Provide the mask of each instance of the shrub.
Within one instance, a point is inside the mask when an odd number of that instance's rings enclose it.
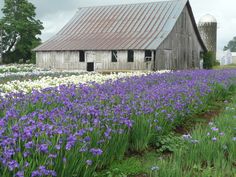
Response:
[[[214,64],[215,58],[214,57],[214,53],[210,51],[203,54],[203,68],[206,69],[212,69]]]

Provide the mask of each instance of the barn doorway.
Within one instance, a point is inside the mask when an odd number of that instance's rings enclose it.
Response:
[[[94,71],[94,62],[88,62],[87,65],[87,71],[90,72]]]

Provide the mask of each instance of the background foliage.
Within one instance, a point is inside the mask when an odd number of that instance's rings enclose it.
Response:
[[[4,6],[2,10],[3,14],[3,18],[0,21],[0,29],[2,29],[3,35],[3,59],[4,63],[8,63],[17,62],[22,58],[24,63],[27,60],[35,61],[35,55],[32,51],[32,49],[41,43],[41,39],[37,36],[41,34],[41,30],[43,29],[42,22],[34,18],[36,17],[35,9],[36,9],[34,5],[26,0],[4,0]]]
[[[236,52],[236,37],[233,38],[233,39],[228,42],[227,46],[224,47],[224,50],[228,50],[228,49],[232,52]]]
[[[212,69],[214,65],[217,65],[216,58],[215,60],[214,53],[210,51],[209,51],[203,54],[203,68],[206,69]]]

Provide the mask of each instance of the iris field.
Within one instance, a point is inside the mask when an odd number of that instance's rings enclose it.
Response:
[[[32,65],[2,65],[0,68],[0,95],[3,96],[9,93],[13,92],[18,93],[18,92],[29,93],[33,90],[39,90],[50,87],[55,87],[63,84],[65,85],[83,83],[81,84],[86,84],[91,82],[102,83],[108,80],[115,80],[119,78],[147,75],[149,72],[139,72],[117,73],[113,73],[104,75],[99,73],[91,73],[80,71],[62,71],[46,70],[40,69]],[[165,73],[171,71],[158,71],[154,73]]]
[[[129,77],[122,77],[115,79],[109,79],[99,83],[95,82],[73,84],[71,83],[64,84],[54,87],[43,88],[40,90],[34,90],[29,93],[19,92],[4,94],[0,99],[0,174],[5,177],[42,176],[68,176],[89,177],[94,176],[95,172],[108,168],[110,164],[116,160],[123,159],[124,155],[128,153],[141,153],[151,146],[158,142],[158,137],[169,132],[176,126],[182,124],[189,115],[195,114],[201,112],[206,109],[210,100],[226,95],[235,82],[236,74],[236,70],[224,70],[216,71],[196,70],[194,71],[182,71],[159,74],[160,73],[152,73]]]

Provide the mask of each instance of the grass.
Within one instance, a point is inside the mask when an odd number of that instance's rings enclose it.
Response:
[[[236,64],[228,64],[230,65],[218,66],[214,66],[213,69],[218,69],[216,70],[225,69],[236,69]]]
[[[142,177],[146,176],[153,177],[196,177],[194,176],[203,177],[236,177],[236,139],[235,141],[236,134],[236,92],[226,99],[231,103],[219,101],[214,102],[208,106],[208,111],[202,114],[189,118],[183,126],[176,129],[170,133],[159,138],[157,146],[141,155],[132,155],[121,161],[117,161],[111,165],[111,167],[105,171],[98,173],[97,176],[102,177],[102,176],[117,177]],[[181,134],[191,134],[184,139]]]

